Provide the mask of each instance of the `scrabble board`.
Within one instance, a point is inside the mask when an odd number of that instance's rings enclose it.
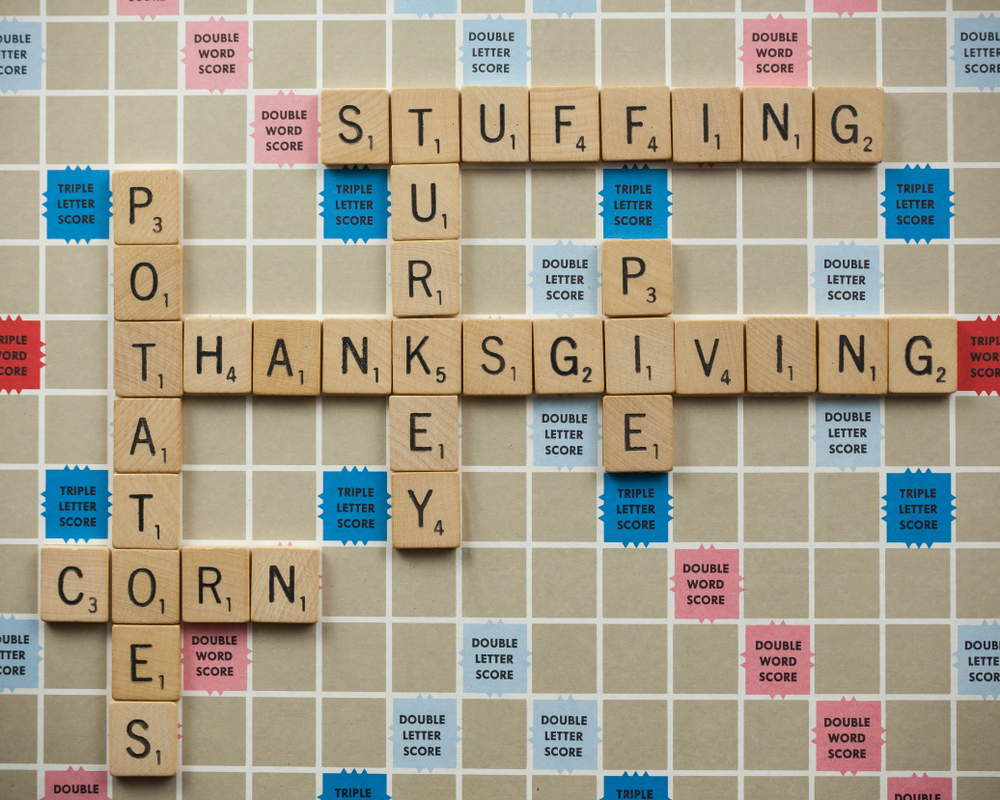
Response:
[[[537,800],[993,800],[1000,796],[1000,532],[1000,24],[998,0],[0,0],[0,799],[20,800],[299,800],[345,798]],[[424,89],[460,90],[461,126],[494,125],[474,112],[484,98],[561,107],[594,102],[593,89],[670,86],[675,111],[709,95],[745,101],[766,86],[801,99],[804,87],[883,87],[884,133],[880,163],[829,164],[820,147],[768,164],[775,151],[681,150],[667,137],[599,155],[600,125],[558,150],[517,126],[508,162],[460,163],[453,225],[460,278],[443,289],[439,304],[484,342],[502,321],[530,375],[531,343],[573,332],[603,340],[608,368],[632,359],[632,338],[648,334],[672,357],[674,342],[715,339],[732,382],[705,387],[707,350],[680,360],[649,410],[672,409],[673,471],[617,471],[629,454],[608,448],[612,425],[629,427],[626,380],[578,395],[557,381],[502,393],[464,360],[464,390],[430,400],[459,429],[440,436],[453,476],[433,485],[453,499],[460,539],[441,549],[393,547],[394,533],[414,517],[400,502],[418,484],[394,468],[394,397],[339,384],[313,345],[308,391],[263,395],[243,371],[198,382],[164,368],[156,410],[171,418],[177,461],[151,490],[118,483],[116,437],[134,402],[115,348],[144,335],[115,323],[130,286],[115,253],[141,264],[148,241],[115,244],[115,225],[130,209],[111,178],[126,169],[178,171],[177,259],[158,285],[165,309],[154,321],[242,341],[241,358],[276,319],[301,342],[335,341],[344,318],[370,317],[371,337],[420,328],[431,311],[401,291],[393,255],[405,230],[389,169],[414,158],[394,149],[365,167],[324,166],[320,121],[324,89],[359,98]],[[110,548],[113,524],[144,490],[180,497],[163,555],[134,562],[137,570],[206,546],[283,560],[291,547],[319,550],[318,622],[185,622],[160,686],[179,689],[176,774],[121,777],[108,739],[122,724],[111,694],[128,662],[129,626],[42,620],[52,579],[41,547]],[[894,318],[957,319],[954,383],[940,394],[893,393]],[[671,323],[638,324],[635,307],[608,305],[613,248],[651,239],[650,261],[670,239]],[[887,389],[822,384],[826,337],[854,336],[860,326],[889,352]],[[773,360],[773,317],[801,326],[786,336],[785,368],[818,351],[820,384],[782,395],[752,377],[751,342]],[[455,130],[428,127],[427,140],[445,144],[437,171],[459,162]],[[150,718],[148,736],[173,745],[173,718]],[[601,112],[635,102],[624,92],[601,95]],[[744,134],[762,120],[743,112]]]

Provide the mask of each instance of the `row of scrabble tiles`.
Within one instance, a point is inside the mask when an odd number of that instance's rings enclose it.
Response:
[[[661,394],[702,395],[754,393],[888,394],[937,394],[957,391],[957,323],[954,317],[774,317],[731,319],[616,318],[578,317],[555,319],[432,319],[348,318],[304,319],[189,317],[181,322],[116,322],[115,327],[115,391],[121,398],[169,398],[183,394],[344,395],[448,395]],[[159,461],[160,446],[140,440],[141,455]],[[126,418],[121,448],[135,450],[131,423]]]
[[[811,162],[872,164],[882,162],[884,134],[884,93],[880,87],[729,87],[671,88],[663,86],[595,87],[466,86],[458,88],[323,89],[321,117],[321,160],[327,164],[409,164],[631,161],[720,162]]]

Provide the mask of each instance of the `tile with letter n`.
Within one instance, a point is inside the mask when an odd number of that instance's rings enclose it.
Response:
[[[671,96],[669,86],[627,86],[623,87],[603,87],[600,94],[602,160],[609,161],[647,162],[670,160],[672,155]]]
[[[819,163],[849,163],[874,164],[882,162],[884,145],[884,90],[880,87],[829,87],[819,86],[814,91],[814,160]]]
[[[178,624],[180,620],[180,553],[176,550],[116,550],[112,550],[111,567],[111,618],[113,623],[142,624]]]
[[[564,86],[560,87],[532,87],[529,94],[531,147],[530,156],[532,162],[595,162],[600,160],[600,130],[599,91],[596,86]]]
[[[602,298],[604,315],[611,317],[658,316],[671,314],[673,307],[672,248],[670,239],[607,239],[602,244]]]
[[[389,398],[390,436],[389,466],[392,471],[457,471],[459,464],[459,441],[458,396],[418,396],[394,395]]]
[[[605,390],[603,321],[598,316],[555,319],[534,319],[533,324],[533,335],[535,390],[537,394],[600,394]]]
[[[888,382],[888,322],[887,318],[865,317],[848,318],[832,317],[819,317],[817,321],[818,335],[818,390],[820,394],[881,395],[887,394]]]
[[[122,397],[177,397],[183,394],[183,358],[182,349],[183,331],[181,322],[142,322],[120,321],[114,323],[114,384],[116,394]]]
[[[287,319],[256,319],[253,323],[253,393],[260,395],[312,396],[320,394],[321,376],[321,322],[317,320]]]
[[[398,317],[418,317],[453,316],[461,313],[461,290],[458,239],[447,240],[407,241],[392,242],[390,249],[392,304],[392,314]]]
[[[114,273],[114,319],[119,320],[152,321],[179,321],[182,315],[182,248],[178,245],[125,245],[113,247]]]
[[[673,427],[672,398],[668,395],[606,395],[603,400],[604,468],[606,472],[667,472],[673,470]]]
[[[318,621],[319,607],[319,550],[314,547],[254,547],[251,552],[251,621],[258,623],[314,623]]]
[[[114,402],[114,471],[125,473],[175,473],[180,471],[183,464],[181,400],[176,398],[117,398]]]
[[[745,388],[744,369],[744,333],[742,320],[677,320],[674,329],[676,394],[681,395],[722,395],[743,393]]]
[[[807,163],[813,159],[813,90],[808,87],[746,87],[743,91],[743,160],[747,162]]]
[[[604,322],[606,385],[608,394],[664,394],[673,393],[675,389],[674,346],[674,320],[666,317],[645,317],[609,319]]]
[[[741,94],[738,87],[712,87],[708,88],[676,88],[672,91],[673,133],[673,158],[676,163],[724,163],[739,162],[742,157]]]
[[[323,89],[321,97],[321,161],[325,164],[388,164],[390,160],[390,133],[389,92],[384,89]]]
[[[392,544],[395,549],[419,549],[458,548],[461,543],[461,497],[459,472],[412,473],[397,472],[392,474]]]
[[[188,394],[249,394],[252,389],[253,324],[251,318],[187,317],[184,321],[184,391]]]
[[[109,773],[116,777],[168,777],[176,774],[178,763],[178,711],[176,702],[145,702],[112,700],[109,705]]]
[[[180,173],[176,170],[116,170],[112,175],[114,238],[116,244],[144,244],[159,245],[178,244],[180,240]]]
[[[461,93],[461,153],[463,162],[496,163],[526,163],[529,159],[529,89],[525,86],[465,85]]]
[[[953,317],[893,316],[888,321],[889,338],[888,393],[939,394],[954,393],[957,389],[958,356],[957,351],[957,320]]]
[[[181,550],[182,620],[186,623],[244,623],[250,620],[249,578],[250,574],[250,551],[248,547],[186,546]]]
[[[392,392],[392,320],[388,318],[353,318],[333,317],[323,320],[323,359],[322,374],[323,392],[330,394],[365,395],[386,395]]]
[[[114,474],[113,481],[112,545],[120,549],[175,549],[179,547],[180,533],[180,475],[171,473],[155,474]]]
[[[395,165],[390,168],[392,227],[392,239],[397,240],[458,239],[461,233],[460,173],[458,163],[451,164],[411,165]]]
[[[421,319],[396,319],[392,323],[393,392],[399,394],[413,394],[456,395],[462,393],[462,322],[457,319]]]
[[[391,127],[392,161],[396,164],[420,164],[457,163],[460,157],[459,110],[459,90],[454,87],[436,88],[394,88],[391,93]]]
[[[42,546],[40,553],[40,617],[47,622],[95,622],[104,623],[109,620],[110,575],[109,566],[110,550],[103,546]]]
[[[816,391],[817,381],[816,334],[816,321],[814,317],[768,316],[764,317],[749,317],[745,323],[747,383],[747,393],[811,393]]]
[[[180,698],[181,684],[181,633],[179,625],[137,625],[117,624],[112,626],[112,696],[114,700],[151,701],[175,701]]]
[[[464,395],[525,396],[533,394],[532,320],[528,319],[464,319],[463,324],[463,391]]]

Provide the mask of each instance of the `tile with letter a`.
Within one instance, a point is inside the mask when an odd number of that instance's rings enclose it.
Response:
[[[183,358],[182,349],[183,331],[181,322],[114,322],[115,340],[114,348],[115,356],[114,384],[116,394],[122,397],[177,397],[183,394]]]
[[[824,394],[882,395],[887,394],[888,382],[888,322],[886,318],[864,317],[847,318],[835,317],[819,317],[817,321],[818,333],[818,392]]]
[[[252,549],[251,584],[251,620],[256,623],[314,623],[318,621],[319,607],[319,550],[315,548],[297,547],[256,547]]]
[[[535,389],[537,394],[602,394],[605,387],[603,321],[598,317],[578,317],[557,319],[537,319],[533,321],[533,334]]]
[[[454,87],[437,88],[406,88],[392,89],[391,98],[392,160],[396,164],[420,164],[457,163],[460,157],[459,108],[459,90]]]
[[[179,625],[129,625],[117,624],[112,626],[112,697],[116,700],[155,701],[175,701],[180,698],[181,684],[181,634]]]
[[[253,324],[251,318],[187,317],[184,321],[184,392],[190,394],[249,394],[252,388]]]
[[[814,317],[770,316],[748,318],[745,323],[747,382],[747,393],[811,393],[816,391],[817,381],[816,339],[816,321]]]
[[[180,240],[180,173],[176,170],[116,170],[112,176],[114,239],[116,244],[142,244],[159,245],[178,244]]]
[[[531,145],[530,154],[531,162],[595,162],[600,160],[600,130],[599,91],[596,86],[574,87],[532,87],[529,92]]]
[[[459,165],[455,163],[431,165],[393,165],[390,170],[391,192],[392,238],[396,240],[459,239],[461,230],[460,178]]]
[[[389,464],[392,471],[457,471],[459,462],[458,396],[417,396],[393,395],[389,400],[390,432],[390,449]]]
[[[813,93],[810,87],[746,87],[743,91],[743,160],[749,162],[767,162],[806,163],[812,160],[813,148]]]
[[[708,395],[741,394],[745,389],[744,366],[744,333],[742,320],[677,320],[674,329],[676,394],[681,395]]]
[[[112,545],[119,549],[175,549],[179,547],[180,533],[180,475],[172,473],[155,474],[115,474],[113,478],[112,517]]]
[[[740,162],[742,155],[741,94],[738,87],[715,87],[711,88],[675,88],[672,92],[673,120],[673,161],[680,163],[725,163]]]
[[[390,157],[389,92],[384,89],[323,89],[321,99],[321,161],[325,164],[339,165],[346,164],[389,164]]]
[[[668,86],[603,87],[600,92],[602,157],[604,161],[619,161],[640,162],[669,160],[672,156],[671,95]]]
[[[880,87],[821,87],[814,90],[814,113],[815,127],[814,160],[819,163],[846,163],[875,164],[883,161],[884,137],[884,90]]]
[[[362,395],[386,395],[392,392],[392,320],[388,318],[354,318],[332,317],[323,320],[323,392],[329,394]]]
[[[109,565],[110,550],[103,546],[42,546],[40,553],[40,617],[47,622],[95,622],[104,623],[109,620],[110,575]]]
[[[673,470],[673,431],[672,398],[668,395],[632,395],[620,396],[608,395],[603,398],[604,466],[606,472],[667,472]]]
[[[114,275],[114,319],[119,320],[150,321],[180,321],[182,314],[182,248],[178,245],[117,245],[113,247]]]
[[[889,393],[945,394],[957,391],[957,320],[953,317],[941,317],[895,316],[889,318],[889,370],[888,385]]]
[[[178,711],[176,702],[144,702],[112,700],[109,705],[109,773],[116,777],[163,777],[175,775],[178,767]]]
[[[174,398],[119,398],[114,400],[114,471],[126,473],[175,473],[180,471],[183,464],[182,449],[182,429],[181,400]]]
[[[412,473],[396,472],[392,474],[392,544],[395,549],[434,549],[459,547],[461,543],[461,497],[459,472]]]
[[[463,86],[461,94],[461,123],[462,161],[468,163],[526,163],[529,159],[529,89],[524,86],[483,86]]]
[[[249,580],[250,576],[250,551],[248,547],[186,546],[181,550],[182,618],[185,623],[194,622],[243,623],[249,621],[250,612]]]
[[[464,319],[463,324],[463,393],[467,395],[526,396],[533,393],[532,321],[528,319]]]
[[[111,622],[131,624],[176,624],[180,622],[180,553],[176,550],[112,550],[111,569]]]
[[[253,393],[259,395],[314,396],[320,394],[321,376],[321,321],[304,319],[256,319],[253,323]]]

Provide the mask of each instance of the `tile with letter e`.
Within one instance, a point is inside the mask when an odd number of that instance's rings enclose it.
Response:
[[[124,245],[113,247],[114,275],[114,319],[119,320],[150,321],[176,321],[182,318],[182,251],[180,245]]]
[[[461,230],[460,176],[458,163],[430,165],[393,165],[390,170],[391,194],[392,238],[396,240],[459,239]]]
[[[673,311],[672,250],[670,239],[605,240],[602,244],[602,294],[604,315],[612,317],[645,316],[660,316],[669,314]]]
[[[467,86],[462,87],[461,98],[461,154],[463,163],[524,163],[529,161],[529,89],[525,86]]]
[[[902,316],[889,318],[889,362],[888,393],[941,394],[954,393],[957,389],[957,320],[953,317],[933,317]]]
[[[109,618],[110,578],[109,564],[110,552],[105,546],[42,546],[40,553],[40,617],[47,622],[107,622]]]
[[[261,395],[276,395],[309,396],[319,394],[321,381],[321,324],[320,320],[282,319],[256,319],[253,323],[253,393]]]
[[[389,465],[391,470],[411,472],[430,471],[457,471],[459,462],[458,396],[422,396],[394,395],[389,398],[390,434],[390,446]]]
[[[114,471],[125,473],[178,473],[183,465],[181,400],[174,398],[120,398],[114,400]]]
[[[183,331],[181,322],[115,322],[114,363],[114,382],[116,394],[122,397],[177,397],[183,394],[183,358],[182,349]]]
[[[140,624],[178,624],[180,620],[180,553],[176,550],[134,550],[113,550],[111,561],[111,618],[113,623]]]
[[[390,249],[392,304],[392,314],[398,317],[415,317],[452,316],[461,313],[461,292],[458,239],[435,241],[408,241],[392,242]]]
[[[392,162],[396,164],[424,164],[457,163],[460,157],[459,106],[459,90],[454,87],[436,88],[406,88],[392,89],[391,98]]]
[[[738,87],[713,87],[709,88],[676,88],[672,91],[673,155],[674,161],[680,163],[723,163],[740,162],[742,155],[741,94]]]
[[[244,623],[250,620],[250,600],[249,589],[250,567],[250,550],[246,547],[185,546],[181,551],[182,618],[185,623]]]
[[[251,318],[187,317],[184,321],[184,392],[190,394],[249,394],[252,389],[253,324]]]
[[[880,87],[840,87],[818,86],[814,91],[814,161],[821,163],[856,163],[873,164],[882,162],[884,145],[884,90]]]
[[[742,320],[677,320],[674,329],[676,394],[681,395],[713,395],[740,394],[744,392],[744,333]]]
[[[771,316],[767,317],[749,317],[745,323],[746,353],[746,380],[748,393],[811,393],[816,391],[817,381],[816,336],[816,320],[812,317]]]
[[[604,468],[606,472],[667,472],[673,469],[673,427],[672,398],[668,395],[606,395],[603,400]]]
[[[318,548],[294,547],[256,547],[252,549],[251,583],[251,621],[269,623],[314,623],[318,621],[319,605],[319,552]]]
[[[882,395],[887,394],[888,376],[888,322],[887,318],[863,317],[848,318],[832,317],[819,317],[817,321],[818,337],[818,392],[824,394]]]
[[[533,335],[535,390],[537,394],[601,394],[605,390],[603,321],[598,316],[554,319],[534,319],[533,324]]]
[[[669,394],[675,391],[674,344],[674,320],[666,317],[652,318],[647,317],[610,319],[604,322],[606,389],[609,394]]]
[[[463,324],[463,393],[467,395],[491,396],[527,396],[533,393],[532,324],[531,319],[464,319]]]
[[[599,91],[596,86],[564,86],[560,87],[532,87],[529,94],[530,112],[530,157],[532,162],[595,162],[600,160],[600,130]]]
[[[163,777],[175,775],[177,771],[178,713],[176,702],[144,702],[112,700],[109,705],[109,773],[115,777]]]
[[[813,160],[813,90],[808,87],[756,87],[743,88],[743,160],[749,162],[769,162],[804,163]]]
[[[321,161],[325,164],[388,164],[390,160],[390,137],[389,92],[384,89],[323,89],[321,97]]]
[[[180,533],[180,478],[178,474],[115,474],[113,478],[112,517],[112,543],[115,548],[130,549],[175,549],[179,547]]]
[[[117,624],[112,626],[112,699],[117,700],[148,701],[175,701],[180,698],[181,684],[181,634],[179,625],[137,625]]]
[[[323,320],[323,392],[330,394],[369,395],[386,395],[392,392],[392,320],[388,318],[352,318],[334,317]]]
[[[461,543],[461,497],[459,472],[419,472],[415,473],[393,472],[391,482],[392,506],[392,544],[395,549],[417,549],[458,548]]]
[[[604,161],[620,161],[639,162],[669,160],[672,156],[671,96],[668,86],[602,87],[600,95],[602,157]]]
[[[394,319],[392,326],[393,392],[399,394],[456,395],[462,392],[462,322],[457,319]]]
[[[180,240],[180,173],[176,170],[116,170],[112,176],[114,236],[115,244],[140,244],[161,245],[178,244]]]

